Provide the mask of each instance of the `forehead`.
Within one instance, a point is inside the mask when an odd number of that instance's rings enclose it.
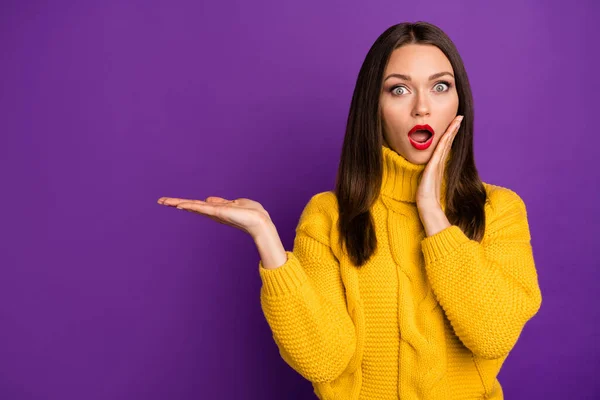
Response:
[[[454,74],[450,61],[442,51],[437,47],[433,45],[415,44],[407,44],[393,51],[386,67],[384,77],[391,73],[397,73],[409,75],[415,80],[426,80],[432,74],[443,71],[448,71]]]

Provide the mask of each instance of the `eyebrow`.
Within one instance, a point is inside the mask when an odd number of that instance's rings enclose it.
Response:
[[[388,79],[394,77],[396,77],[407,81],[411,81],[411,77],[407,75],[401,74],[391,74],[385,78],[384,82]],[[455,77],[449,72],[443,71],[445,72],[441,72],[431,75],[428,80],[432,80],[444,75],[449,75],[453,78]]]

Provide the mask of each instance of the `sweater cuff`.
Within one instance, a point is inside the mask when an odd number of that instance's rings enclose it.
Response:
[[[430,236],[424,238],[421,242],[425,263],[430,264],[441,258],[453,252],[461,245],[469,241],[470,240],[457,225],[452,225]]]
[[[293,292],[303,284],[308,278],[299,261],[291,251],[286,251],[287,261],[279,267],[274,269],[267,269],[263,267],[262,260],[259,261],[259,272],[263,285],[262,289],[267,296],[276,296],[285,295]]]

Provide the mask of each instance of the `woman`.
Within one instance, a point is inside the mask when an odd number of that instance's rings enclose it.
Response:
[[[424,22],[398,24],[387,29],[373,44],[360,70],[349,113],[335,190],[314,195],[308,202],[297,225],[293,251],[285,251],[267,211],[258,203],[248,199],[229,200],[211,196],[204,201],[170,198],[159,198],[159,203],[195,212],[246,231],[253,237],[260,253],[261,305],[283,359],[312,384],[319,399],[503,399],[503,390],[496,376],[526,323],[542,306],[524,201],[512,190],[480,181],[473,157],[473,102],[466,71],[454,44],[437,26]]]

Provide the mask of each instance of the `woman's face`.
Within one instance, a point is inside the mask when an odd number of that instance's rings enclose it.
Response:
[[[450,62],[441,50],[434,45],[408,44],[393,51],[384,73],[380,102],[382,114],[384,131],[384,139],[388,147],[392,149],[414,164],[426,164],[431,157],[441,137],[457,114],[459,102],[454,79],[454,73]],[[427,124],[434,130],[433,141],[427,149],[419,150],[412,145],[409,139],[408,132],[417,124],[422,125]],[[446,72],[451,73],[442,75],[429,79],[433,75]],[[403,77],[393,76],[395,74],[405,75]]]

